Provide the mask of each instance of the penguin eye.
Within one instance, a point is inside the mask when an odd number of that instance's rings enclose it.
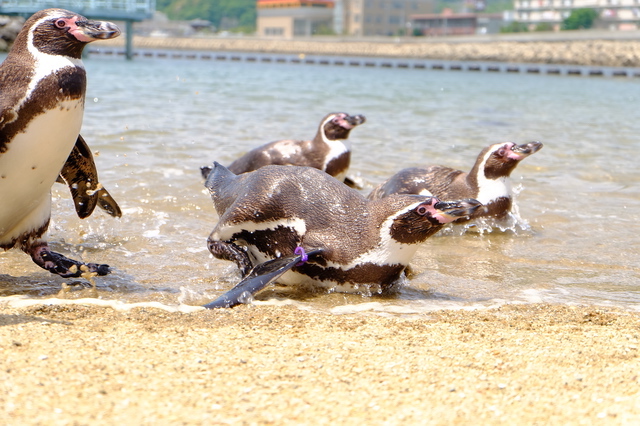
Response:
[[[55,22],[56,27],[60,28],[64,28],[66,25],[66,21],[62,19],[60,19]]]
[[[429,211],[427,207],[423,205],[420,205],[416,210],[417,213],[422,216],[425,216],[428,212]]]
[[[497,150],[497,154],[502,157],[503,156],[505,155],[506,151],[506,149],[505,148],[501,148],[498,152]]]

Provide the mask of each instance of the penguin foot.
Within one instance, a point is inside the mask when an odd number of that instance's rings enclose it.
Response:
[[[216,258],[235,262],[240,270],[243,278],[247,276],[253,267],[252,263],[246,252],[236,245],[232,243],[228,243],[221,241],[208,239],[208,249]]]
[[[40,267],[60,276],[65,278],[74,277],[79,277],[84,273],[95,273],[100,276],[107,275],[110,271],[109,265],[104,264],[84,263],[76,260],[70,259],[58,253],[49,250],[48,246],[44,245],[31,248],[28,252],[31,256],[34,262]]]

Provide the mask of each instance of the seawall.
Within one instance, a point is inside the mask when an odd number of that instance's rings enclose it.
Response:
[[[607,38],[592,38],[585,34],[576,34],[560,37],[535,37],[531,35],[516,37],[475,37],[443,39],[418,39],[362,40],[326,39],[283,40],[248,38],[173,38],[135,36],[133,40],[134,49],[156,49],[283,54],[325,55],[359,57],[370,57],[489,62],[547,64],[614,67],[640,67],[640,38],[635,38],[636,33],[627,34],[619,33],[607,34]],[[121,38],[113,40],[100,42],[101,46],[123,46],[125,41]]]

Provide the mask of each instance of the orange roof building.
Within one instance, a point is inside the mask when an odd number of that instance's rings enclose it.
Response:
[[[333,30],[334,6],[334,1],[330,0],[257,0],[257,34],[260,36],[286,38],[291,38],[295,36],[308,36]]]

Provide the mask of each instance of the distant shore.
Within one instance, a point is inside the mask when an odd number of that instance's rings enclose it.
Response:
[[[287,40],[248,38],[172,38],[135,36],[133,40],[134,49],[168,49],[210,51],[223,51],[317,55],[358,56],[465,61],[499,62],[618,67],[640,67],[640,38],[633,33],[599,38],[574,36],[564,38],[548,36],[544,37],[523,36],[517,37],[474,37],[443,39],[396,39],[382,40],[324,39]],[[124,39],[120,38],[102,42],[99,45],[124,46]]]

